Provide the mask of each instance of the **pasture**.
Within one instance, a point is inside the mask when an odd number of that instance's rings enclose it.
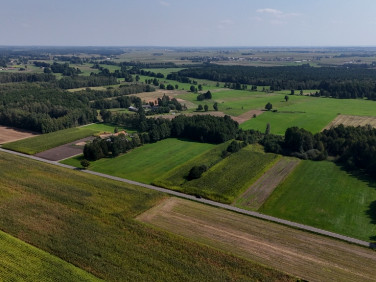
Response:
[[[17,281],[21,280],[32,281],[86,281],[101,281],[101,280],[77,267],[61,259],[24,242],[1,231],[0,232],[0,243],[1,247],[0,266],[0,281]]]
[[[271,266],[276,269],[284,271],[308,281],[374,281],[376,274],[375,266],[376,260],[376,252],[372,250],[295,229],[217,208],[177,198],[169,198],[137,217],[138,220],[179,235],[226,252],[230,252],[259,263]]]
[[[222,160],[220,152],[226,148],[222,143],[221,147],[214,148],[213,150],[170,172],[155,181],[155,184],[171,189],[181,191],[185,193],[199,195],[217,201],[228,203],[232,203],[239,194],[243,192],[265,172],[279,157],[274,154],[267,154],[261,151],[258,146],[250,145]],[[195,165],[201,165],[206,164],[210,169],[204,173],[200,178],[188,181],[185,179],[188,174],[190,169]]]
[[[95,171],[107,174],[129,179],[145,183],[151,184],[154,180],[168,171],[213,148],[215,145],[211,144],[188,141],[171,138],[159,141],[158,143],[146,144],[118,157],[114,158],[104,158],[91,163],[89,169]],[[79,158],[75,158],[73,161],[69,160],[63,161],[63,163],[73,165],[80,167]]]
[[[287,281],[291,279],[282,273],[220,251],[150,227],[135,221],[134,217],[149,209],[166,197],[160,193],[142,188],[50,165],[0,152],[0,169],[2,180],[0,184],[0,229],[43,250],[83,269],[107,281],[125,280],[134,281],[154,281],[157,277],[167,281],[180,280],[191,281],[218,280],[283,280]]]
[[[294,171],[288,176],[284,182],[277,187],[269,198],[259,210],[260,212],[282,218],[331,231],[352,237],[367,241],[376,241],[376,182],[361,174],[355,175],[350,174],[342,169],[333,162],[323,161],[319,162],[307,161],[301,161]]]
[[[97,131],[84,127],[80,127],[76,128],[71,128],[40,135],[33,137],[5,144],[2,146],[3,148],[31,155],[62,145],[93,135]]]

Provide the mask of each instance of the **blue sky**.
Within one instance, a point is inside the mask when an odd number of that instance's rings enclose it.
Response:
[[[376,1],[372,0],[310,0],[225,0],[127,0],[0,0],[0,45],[38,45],[121,46],[266,46],[376,46]]]

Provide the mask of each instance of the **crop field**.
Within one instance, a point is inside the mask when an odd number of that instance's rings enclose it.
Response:
[[[58,131],[50,133],[44,134],[29,138],[5,144],[1,147],[12,150],[32,155],[61,145],[93,135],[97,131],[84,127],[78,128],[71,128]]]
[[[114,133],[115,128],[118,128],[119,132],[120,131],[124,130],[129,133],[134,133],[137,131],[135,130],[134,130],[120,126],[115,125],[107,123],[94,123],[96,124],[91,124],[83,127],[83,128],[92,130],[97,132],[98,133],[105,133],[103,132],[110,133]]]
[[[211,144],[187,141],[171,138],[150,144],[146,144],[127,153],[115,158],[104,158],[91,163],[89,169],[95,171],[137,181],[150,184],[154,180],[168,171],[176,167],[214,147],[215,145]],[[62,163],[79,166],[78,157],[73,160],[67,160]]]
[[[117,182],[76,171],[65,169],[4,153],[0,153],[0,160],[0,229],[5,232],[79,267],[107,281],[123,280],[136,281],[151,281],[161,276],[166,281],[178,280],[193,281],[203,281],[209,277],[213,280],[277,280],[288,281],[292,279],[281,273],[251,262],[164,232],[134,221],[133,218],[149,209],[166,197],[160,193],[131,185]]]
[[[235,206],[245,209],[256,210],[261,207],[263,203],[267,200],[277,186],[294,170],[296,166],[300,161],[299,159],[286,157],[282,157],[277,163],[268,170],[242,195],[234,202]]]
[[[137,217],[137,219],[173,233],[227,252],[234,253],[243,257],[280,270],[309,281],[374,281],[376,274],[375,266],[376,260],[376,252],[372,250],[295,229],[217,208],[177,198],[169,198]]]
[[[31,137],[37,135],[39,135],[39,133],[29,131],[16,128],[14,128],[6,126],[0,126],[0,144],[11,142]]]
[[[220,161],[220,152],[217,148],[208,154],[209,158],[204,155],[200,156],[200,159],[196,159],[189,164],[177,169],[173,173],[169,173],[164,177],[158,179],[155,183],[164,187],[181,191],[185,193],[199,195],[214,200],[226,203],[232,203],[235,198],[252,184],[264,172],[279,158],[274,154],[266,154],[260,150],[255,146],[250,145]],[[214,165],[198,179],[189,181],[185,181],[184,176],[187,176],[190,169],[194,163],[203,164],[207,164],[208,160],[213,161]],[[177,176],[176,180],[172,179]]]
[[[335,119],[326,126],[325,129],[330,129],[331,127],[335,127],[341,124],[345,126],[363,126],[370,125],[375,128],[376,128],[376,116],[360,116],[342,115],[338,115]]]
[[[37,248],[24,242],[1,231],[0,232],[0,243],[1,247],[0,266],[0,281],[18,281],[20,280],[35,281],[101,281],[101,280],[77,267],[59,258]]]
[[[323,161],[319,162],[307,161],[302,161],[283,183],[278,186],[259,211],[263,213],[324,229],[352,237],[367,241],[375,241],[376,237],[376,183],[364,176],[360,175],[352,175],[343,170],[333,162]]]
[[[349,115],[372,116],[376,116],[375,108],[376,102],[365,100],[320,98],[312,97],[289,96],[290,98],[285,107],[275,107],[272,101],[273,109],[277,108],[279,112],[266,112],[255,119],[252,119],[242,124],[240,128],[247,129],[256,129],[264,132],[267,123],[270,123],[271,127],[271,132],[275,134],[284,134],[285,130],[289,127],[295,126],[302,127],[314,133],[319,132],[329,124],[339,114]],[[295,99],[299,97],[299,101]]]

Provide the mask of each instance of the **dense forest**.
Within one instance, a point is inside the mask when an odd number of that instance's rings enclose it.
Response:
[[[206,66],[193,68],[188,68],[175,73],[171,74],[166,78],[184,82],[190,82],[189,77],[200,79],[206,79],[223,82],[230,84],[245,84],[259,86],[270,86],[270,91],[285,90],[293,90],[316,89],[320,91],[318,95],[325,96],[330,96],[336,98],[367,98],[372,100],[376,100],[376,69],[372,69],[360,66],[319,67],[321,68],[310,67],[309,65],[285,67],[263,67],[241,66],[222,66],[210,64]]]

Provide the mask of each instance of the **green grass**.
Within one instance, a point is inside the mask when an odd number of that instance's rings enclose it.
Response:
[[[334,163],[326,161],[319,162],[307,161],[302,161],[294,171],[293,173],[289,175],[283,183],[279,185],[259,211],[268,214],[320,228],[353,237],[368,241],[375,240],[376,232],[375,218],[376,188],[376,183],[363,176],[359,177],[351,175],[343,170]],[[373,212],[373,217],[368,214]]]
[[[93,135],[97,131],[84,127],[78,128],[71,128],[58,131],[50,133],[40,135],[5,144],[1,147],[12,150],[28,154],[34,154],[77,140]]]
[[[343,99],[321,98],[312,97],[290,96],[289,102],[276,106],[272,101],[273,109],[277,108],[279,112],[266,112],[256,118],[252,119],[240,125],[242,129],[256,129],[265,132],[266,124],[270,122],[271,128],[271,132],[275,134],[283,134],[287,128],[294,126],[302,127],[314,133],[319,132],[339,114],[369,116],[376,116],[375,108],[376,104],[375,101],[356,99]]]
[[[119,131],[124,130],[129,133],[134,133],[138,131],[124,127],[112,124],[106,123],[94,123],[96,124],[91,124],[84,127],[86,129],[95,130],[93,131],[100,132],[105,132],[114,133],[115,128],[118,128]]]
[[[163,174],[202,153],[214,147],[216,145],[211,144],[187,141],[170,138],[154,143],[144,145],[116,158],[104,158],[91,163],[89,169],[95,171],[137,181],[150,184],[157,178]],[[79,160],[81,158],[77,157],[62,162],[74,166],[80,167]]]
[[[1,247],[0,266],[0,281],[17,281],[21,280],[32,281],[63,281],[101,281],[101,280],[77,267],[68,263],[61,259],[37,248],[24,242],[1,231],[0,232],[0,243]]]
[[[46,164],[0,152],[0,229],[7,233],[20,239],[108,281],[126,280],[131,281],[149,281],[160,280],[167,281],[244,280],[266,280],[275,281],[281,278],[281,273],[193,242],[134,221],[135,217],[161,201],[165,196],[157,192],[128,184],[117,182],[91,175]],[[11,280],[6,276],[3,280]],[[22,280],[22,276],[15,278]]]
[[[184,165],[184,169],[180,168],[172,173],[167,175],[163,178],[157,180],[156,183],[164,187],[184,192],[190,194],[196,194],[214,200],[226,203],[232,203],[237,196],[244,191],[265,172],[269,167],[275,163],[279,157],[274,154],[266,154],[260,150],[259,146],[250,145],[218,162],[213,166],[198,179],[187,181],[182,177],[183,171],[186,177],[191,167],[197,164],[205,164],[206,156],[199,156],[203,161],[199,163],[198,159],[188,165]],[[220,152],[216,149],[219,154],[215,156],[213,152],[211,157],[208,155],[211,160],[214,160],[220,156]],[[172,179],[177,176],[177,181]]]

